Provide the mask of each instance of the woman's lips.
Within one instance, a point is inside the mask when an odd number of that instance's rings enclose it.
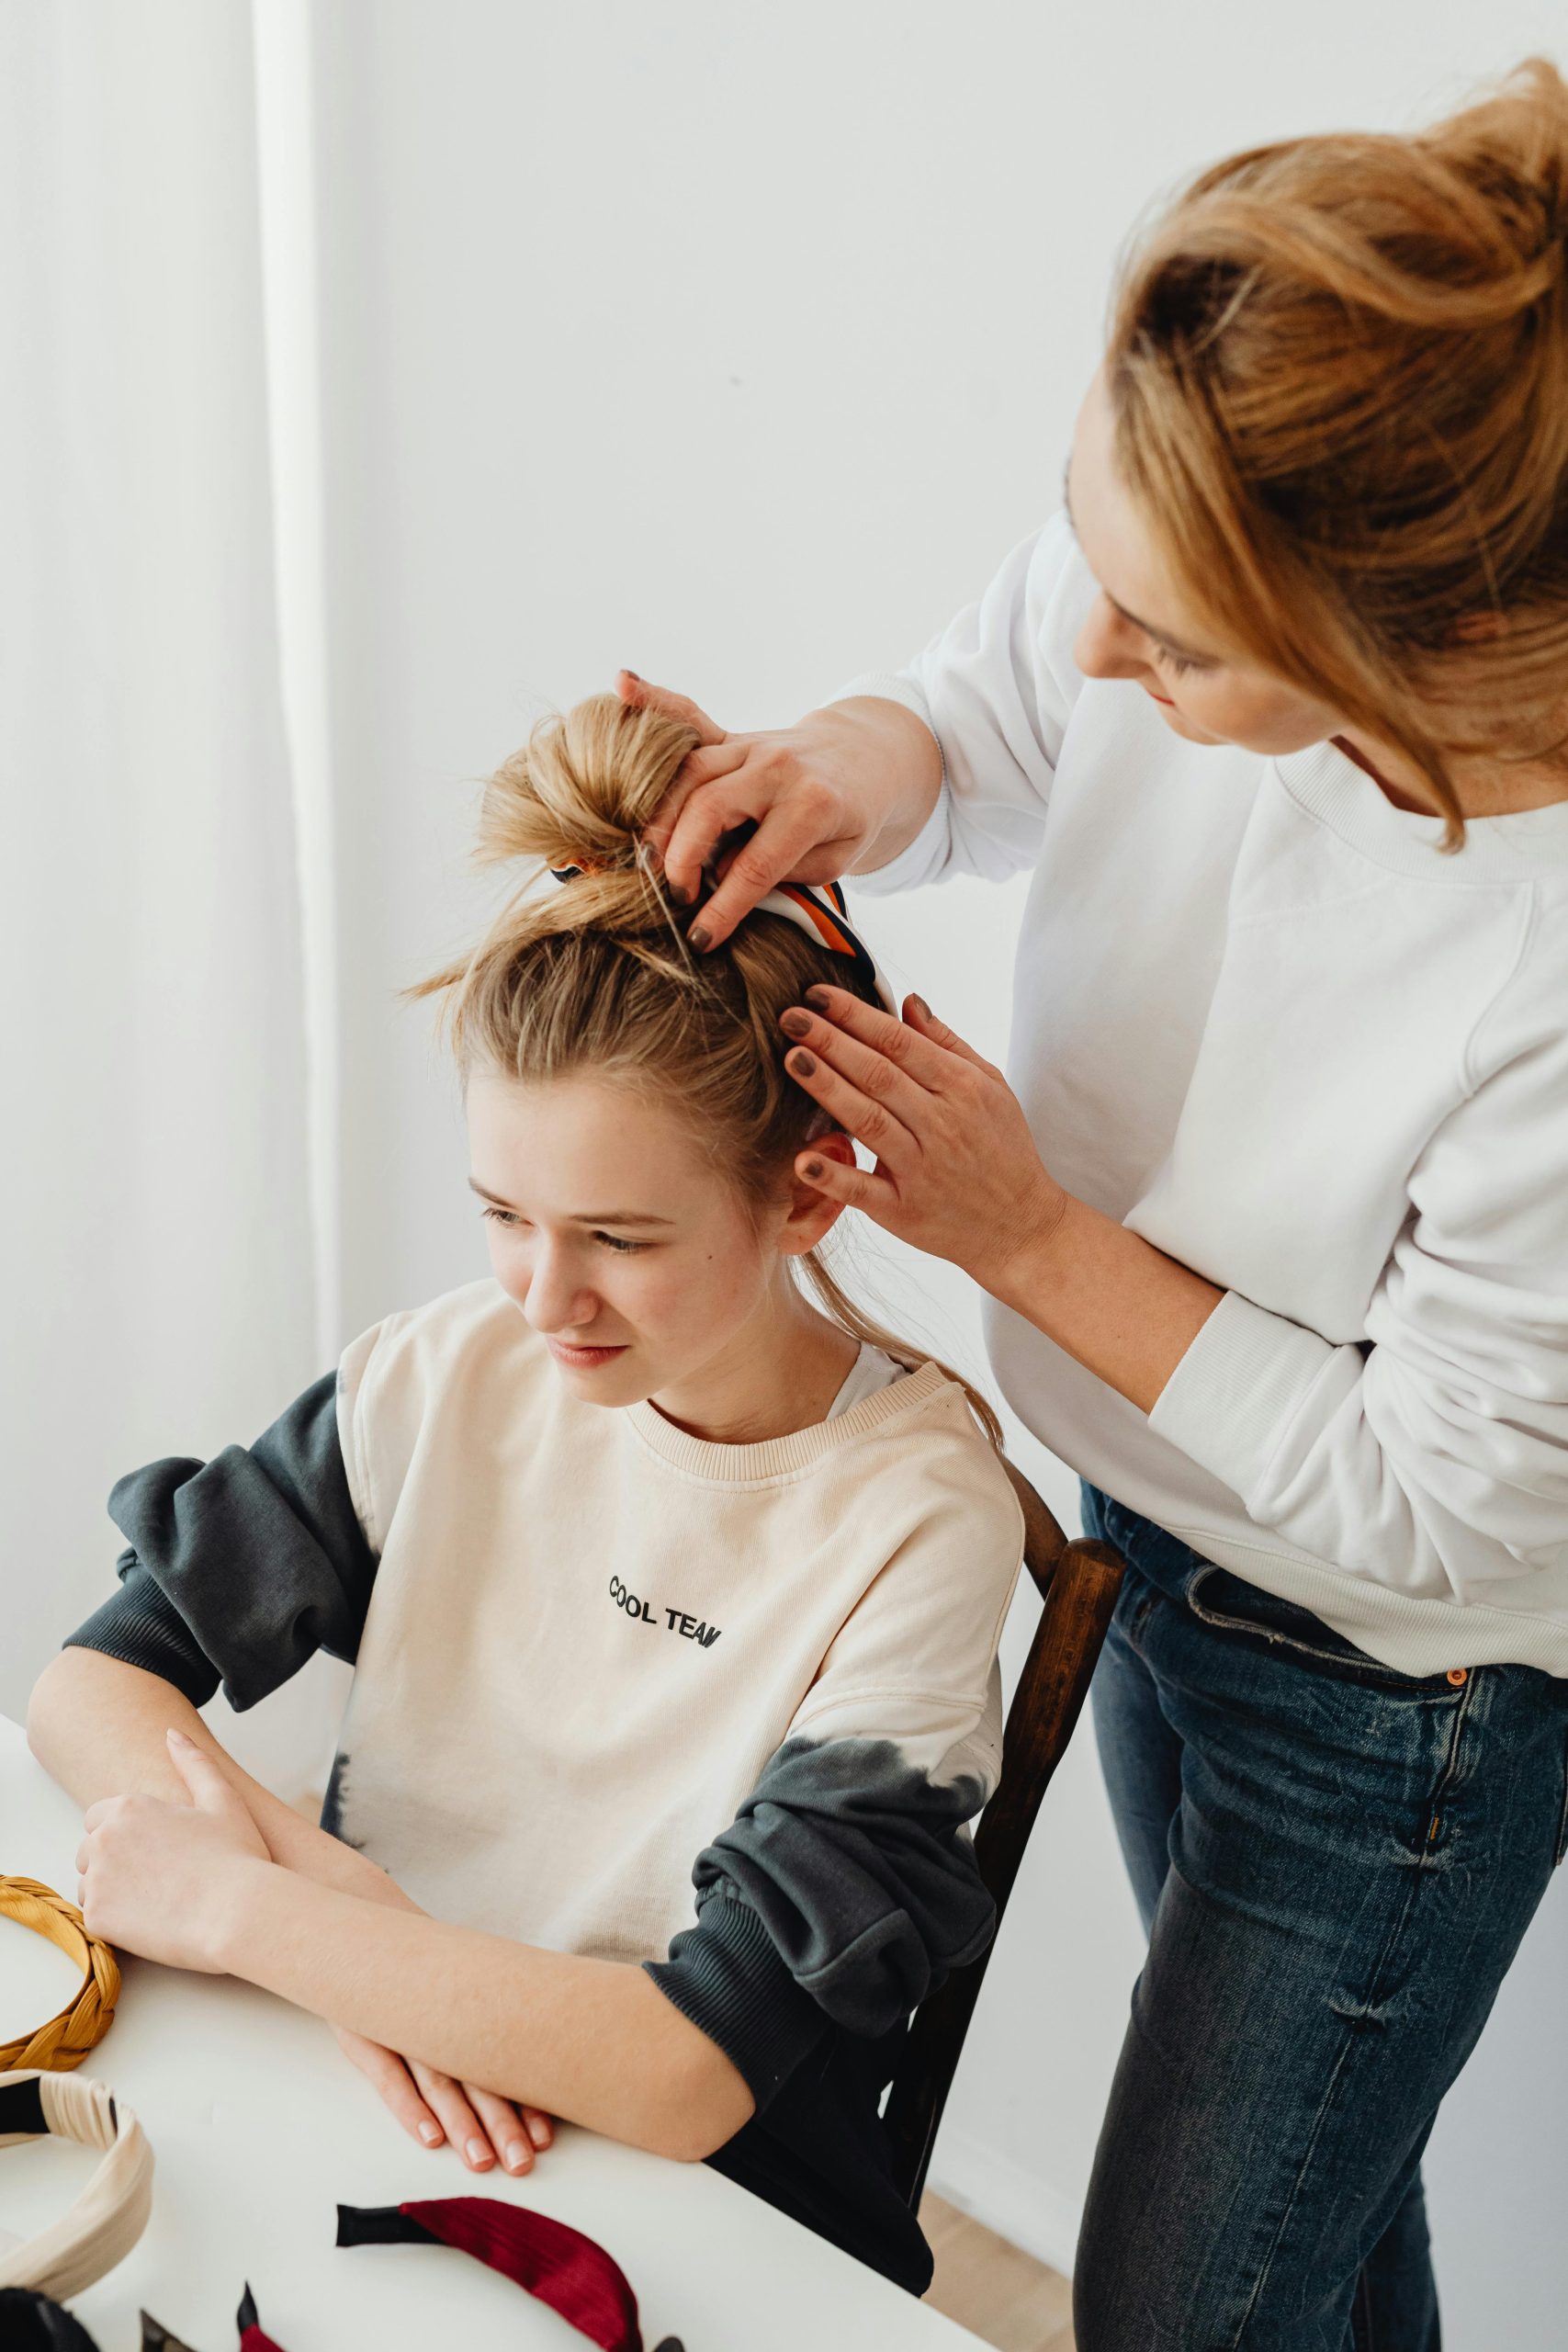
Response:
[[[579,1369],[592,1369],[607,1363],[627,1351],[626,1343],[610,1346],[579,1346],[550,1337],[547,1343],[554,1358],[564,1365]]]

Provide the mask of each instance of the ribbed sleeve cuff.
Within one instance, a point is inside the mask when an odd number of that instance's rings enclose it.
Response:
[[[644,1962],[646,1970],[671,2003],[725,2052],[744,2077],[761,2113],[809,2052],[830,2030],[828,2019],[813,1999],[799,1987],[757,1913],[749,1905],[715,1894],[702,1905],[697,1924],[674,1937],[668,1961]]]
[[[1280,1446],[1316,1383],[1342,1351],[1320,1335],[1227,1292],[1187,1351],[1150,1413],[1148,1426],[1231,1487],[1250,1507],[1262,1491]]]
[[[169,1682],[197,1708],[209,1702],[219,1689],[220,1675],[152,1577],[139,1565],[119,1588],[61,1646],[84,1646],[140,1668]]]
[[[918,836],[885,865],[843,877],[849,890],[869,896],[893,895],[923,881],[938,863],[950,829],[948,778],[944,754],[942,783],[936,804]],[[857,675],[837,690],[830,700],[837,702],[863,695],[892,701],[911,711],[928,728],[940,745],[926,696],[906,673],[899,672],[872,672]]]

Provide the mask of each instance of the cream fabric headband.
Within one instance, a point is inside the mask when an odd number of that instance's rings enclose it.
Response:
[[[134,2114],[116,2102],[108,2085],[90,2077],[30,2069],[0,2074],[0,2150],[45,2132],[107,2152],[80,2196],[59,2220],[30,2241],[17,2242],[0,2235],[0,2286],[35,2289],[60,2301],[82,2291],[121,2261],[140,2239],[151,2213],[153,2153]]]

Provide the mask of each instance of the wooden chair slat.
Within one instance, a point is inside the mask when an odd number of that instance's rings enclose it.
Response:
[[[1044,1604],[1006,1719],[1002,1774],[974,1834],[976,1862],[996,1904],[998,1931],[1046,1788],[1077,1723],[1121,1584],[1124,1563],[1112,1546],[1083,1538],[1070,1543],[1046,1505],[1015,1464],[1004,1463],[1024,1511],[1024,1559]],[[977,1961],[955,1972],[923,2002],[912,2019],[885,2110],[897,2186],[912,2207],[919,2204],[941,2120],[995,1941]]]

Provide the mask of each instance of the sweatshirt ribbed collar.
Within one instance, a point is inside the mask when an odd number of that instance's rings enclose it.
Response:
[[[712,1483],[738,1486],[787,1477],[803,1472],[891,1420],[926,1403],[950,1381],[940,1366],[930,1363],[879,1390],[839,1416],[773,1439],[752,1443],[728,1443],[700,1440],[679,1429],[647,1401],[626,1408],[628,1423],[642,1444],[683,1476]]]
[[[1506,816],[1467,819],[1465,845],[1454,856],[1442,854],[1443,821],[1397,808],[1363,769],[1328,741],[1273,762],[1282,786],[1298,806],[1381,867],[1443,887],[1528,879],[1568,867],[1568,800]]]

